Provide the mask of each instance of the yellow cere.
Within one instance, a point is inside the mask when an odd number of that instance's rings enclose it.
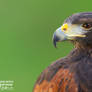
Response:
[[[67,31],[68,27],[68,24],[63,24],[63,26],[61,26],[61,30],[63,31]]]

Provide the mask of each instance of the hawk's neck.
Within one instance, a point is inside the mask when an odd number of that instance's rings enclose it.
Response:
[[[75,45],[75,47],[68,56],[68,60],[69,59],[73,61],[83,61],[89,59],[87,60],[91,60],[92,63],[92,47],[90,46],[87,47],[87,46],[78,45],[78,43],[76,47]]]

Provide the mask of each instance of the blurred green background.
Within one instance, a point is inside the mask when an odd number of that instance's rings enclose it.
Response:
[[[11,91],[14,92],[32,92],[32,89],[35,82],[39,74],[50,64],[57,59],[65,56],[72,50],[73,46],[68,42],[58,43],[58,47],[57,49],[55,48],[54,47],[52,43],[52,36],[55,30],[63,23],[64,19],[73,13],[85,11],[92,11],[92,1],[82,0],[0,0],[0,80],[14,80],[14,90]]]

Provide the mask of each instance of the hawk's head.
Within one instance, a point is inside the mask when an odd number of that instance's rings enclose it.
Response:
[[[87,46],[89,46],[87,45],[92,46],[92,12],[83,12],[85,13],[80,13],[74,14],[66,19],[64,22],[64,24],[56,30],[53,36],[53,42],[56,48],[56,42],[68,40],[73,41],[71,42],[81,44]]]

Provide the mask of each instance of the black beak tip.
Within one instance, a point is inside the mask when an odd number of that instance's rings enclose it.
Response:
[[[53,43],[55,47],[56,48],[57,48],[56,43],[60,40],[59,37],[56,36],[56,33],[54,33],[53,38]]]
[[[53,44],[55,48],[57,48],[56,44],[56,40],[53,39]]]

